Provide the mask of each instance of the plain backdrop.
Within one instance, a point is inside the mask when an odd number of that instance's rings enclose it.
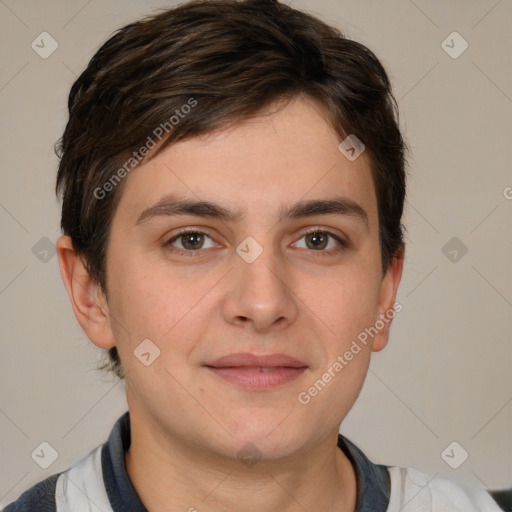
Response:
[[[512,1],[415,0],[287,0],[293,6],[316,14],[374,50],[390,74],[401,112],[401,126],[412,151],[405,223],[407,230],[406,264],[398,298],[404,309],[396,316],[388,348],[374,355],[365,385],[358,401],[342,425],[341,432],[358,444],[375,463],[410,465],[459,480],[493,488],[512,486],[512,168],[511,164],[512,120]],[[57,160],[52,147],[62,133],[67,117],[67,98],[70,87],[100,45],[118,27],[175,2],[140,0],[47,0],[0,0],[0,68],[1,146],[0,226],[2,243],[0,278],[1,349],[0,426],[0,505],[8,503],[35,482],[68,467],[105,440],[115,420],[126,410],[123,384],[94,369],[102,353],[90,343],[76,321],[60,276],[54,244],[60,233],[60,206],[54,194]],[[59,456],[47,470],[40,468],[31,456],[43,441],[54,447]],[[46,31],[59,46],[45,59],[31,46]]]

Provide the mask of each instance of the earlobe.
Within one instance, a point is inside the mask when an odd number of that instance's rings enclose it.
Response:
[[[397,311],[394,306],[398,288],[402,274],[404,259],[405,248],[403,245],[396,253],[391,262],[382,281],[380,297],[378,308],[376,323],[378,327],[382,327],[374,337],[372,343],[372,351],[377,352],[385,348],[387,344],[389,336],[389,331],[394,317]]]
[[[62,236],[57,241],[57,252],[61,275],[73,308],[76,318],[89,339],[96,345],[101,348],[107,349],[115,346],[115,340],[111,328],[107,302],[98,284],[90,277],[79,256],[75,251],[70,236]]]

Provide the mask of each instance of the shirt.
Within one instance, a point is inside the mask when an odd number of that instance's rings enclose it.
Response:
[[[126,471],[125,456],[131,441],[129,412],[127,411],[116,422],[106,442],[93,450],[79,462],[67,470],[49,477],[24,492],[17,500],[6,507],[3,512],[147,512],[134,488]],[[338,445],[353,465],[357,482],[356,512],[504,512],[486,490],[478,488],[466,488],[447,479],[429,475],[411,467],[386,466],[372,463],[358,447],[344,436],[338,434]],[[201,507],[196,505],[199,512]],[[192,503],[190,510],[194,510]]]

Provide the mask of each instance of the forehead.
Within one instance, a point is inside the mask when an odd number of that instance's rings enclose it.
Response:
[[[369,162],[364,153],[352,162],[338,148],[341,140],[328,121],[322,106],[312,101],[296,98],[285,105],[275,104],[235,125],[172,144],[151,160],[135,169],[126,177],[117,213],[134,224],[144,210],[171,194],[178,197],[214,202],[228,207],[242,219],[252,214],[261,218],[265,215],[281,216],[285,206],[303,200],[332,197],[342,195],[364,206],[371,223],[376,214],[376,200]]]

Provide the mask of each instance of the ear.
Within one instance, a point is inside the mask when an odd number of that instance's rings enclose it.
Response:
[[[96,345],[101,348],[107,349],[115,346],[115,340],[111,328],[107,301],[98,284],[90,277],[79,256],[75,251],[70,236],[62,236],[57,241],[57,254],[62,278],[72,304],[76,318],[89,339]]]
[[[378,330],[372,341],[372,351],[377,352],[383,349],[387,344],[389,336],[389,332],[393,318],[396,312],[400,310],[394,308],[395,300],[403,269],[405,247],[402,245],[393,258],[382,281],[380,296],[377,313],[376,323],[380,320],[384,324],[383,328]]]

